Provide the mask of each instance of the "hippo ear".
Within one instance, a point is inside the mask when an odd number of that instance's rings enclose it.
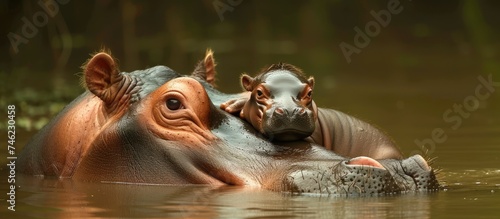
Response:
[[[211,49],[207,49],[205,57],[203,61],[199,62],[191,76],[194,76],[204,80],[211,84],[213,86],[215,86],[215,78],[216,72],[215,67],[216,65],[215,60],[213,56],[213,52]]]
[[[206,54],[204,59],[204,63],[206,72],[206,79],[210,84],[214,85],[215,81],[215,77],[216,73],[215,67],[216,65],[215,60],[213,56],[213,52],[211,49],[207,49]]]
[[[246,74],[243,74],[241,77],[241,84],[243,88],[247,91],[251,91],[253,90],[253,86],[252,85],[254,80],[255,79],[250,76]]]
[[[116,95],[113,95],[113,89],[111,89],[112,85],[122,80],[122,75],[120,74],[115,61],[109,54],[102,52],[93,56],[87,63],[84,67],[84,74],[86,86],[91,92],[102,100],[107,103],[111,103]]]
[[[312,90],[314,88],[314,84],[315,82],[314,77],[310,76],[312,77],[310,77],[307,79],[308,83]]]

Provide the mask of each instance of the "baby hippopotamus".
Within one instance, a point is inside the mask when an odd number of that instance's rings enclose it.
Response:
[[[292,65],[284,63],[274,64],[265,69],[253,79],[250,75],[243,74],[241,78],[241,84],[245,90],[250,92],[249,99],[245,98],[230,100],[220,106],[228,112],[233,113],[240,111],[240,117],[245,119],[264,135],[268,136],[271,140],[284,141],[292,141],[306,138],[314,132],[317,115],[312,98],[312,94],[314,85],[314,78],[310,76],[307,80],[301,70]]]
[[[372,125],[337,110],[321,108],[317,107],[312,98],[314,83],[314,77],[306,78],[303,72],[298,67],[285,63],[277,63],[263,69],[254,77],[244,74],[241,78],[241,84],[247,94],[221,104],[221,108],[230,113],[239,113],[240,117],[252,124],[260,132],[273,141],[291,141],[302,139],[319,144],[343,156],[351,157],[362,156],[367,156],[375,159],[402,158],[402,154],[390,138]]]

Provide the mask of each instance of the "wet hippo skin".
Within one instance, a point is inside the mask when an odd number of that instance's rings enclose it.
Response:
[[[290,64],[280,63],[271,65],[263,69],[254,77],[244,74],[241,78],[241,84],[245,91],[239,96],[221,103],[220,107],[230,113],[237,114],[253,125],[253,127],[273,141],[291,141],[302,139],[321,145],[343,156],[349,157],[366,156],[376,159],[399,159],[403,157],[400,151],[393,141],[384,133],[368,123],[339,111],[325,108],[317,107],[312,98],[314,83],[314,77],[306,78],[300,69]],[[214,74],[214,67],[207,67],[208,76]],[[210,52],[205,59],[213,59]],[[205,64],[210,65],[214,60]]]
[[[19,158],[19,171],[24,174],[86,181],[167,184],[193,184],[250,186],[274,191],[294,193],[309,193],[329,195],[365,195],[392,194],[410,191],[434,191],[439,186],[433,171],[422,157],[418,155],[402,160],[387,159],[378,161],[367,157],[345,158],[312,142],[300,141],[273,143],[264,138],[249,124],[217,108],[209,97],[217,92],[209,83],[196,80],[200,75],[182,76],[165,66],[160,66],[128,73],[119,71],[115,61],[108,53],[98,53],[87,62],[84,69],[85,85],[89,90],[73,101],[39,132],[24,148]]]

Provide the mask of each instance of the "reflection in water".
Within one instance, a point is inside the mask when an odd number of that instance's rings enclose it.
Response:
[[[335,217],[364,218],[408,217],[429,218],[429,200],[436,194],[412,194],[390,197],[338,198],[299,196],[295,196],[249,188],[239,187],[178,186],[109,184],[78,182],[67,180],[44,179],[29,177],[24,177],[19,179],[18,211],[12,215],[19,218],[23,218],[27,216],[46,218],[83,218],[138,217],[207,218],[270,218],[314,217],[329,218]]]
[[[432,201],[432,211],[433,215],[445,215],[451,218],[497,218],[500,213],[498,206],[500,202],[500,169],[493,169],[469,170],[454,172],[442,172],[443,182],[447,185],[445,190],[437,193]]]
[[[18,176],[18,185],[16,205],[16,212],[9,212],[3,207],[0,211],[3,216],[5,211],[9,218],[122,218],[126,217],[151,218],[157,217],[166,218],[288,218],[296,217],[327,218],[431,218],[431,216],[446,216],[451,218],[476,216],[479,214],[485,216],[494,216],[499,214],[496,203],[500,203],[500,169],[483,169],[441,173],[442,182],[446,185],[444,190],[434,193],[407,194],[387,197],[339,198],[307,196],[294,196],[251,188],[228,186],[219,187],[199,186],[138,185],[124,184],[110,184],[81,182],[70,180],[43,179],[34,177]],[[3,194],[7,184],[2,181],[0,186]]]

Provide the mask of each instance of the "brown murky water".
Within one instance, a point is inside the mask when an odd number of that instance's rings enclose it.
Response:
[[[455,218],[497,218],[500,213],[500,207],[499,129],[499,117],[494,103],[487,102],[488,106],[473,112],[457,130],[452,130],[442,118],[442,113],[454,103],[453,99],[436,100],[424,98],[418,95],[412,95],[412,91],[392,91],[370,90],[366,87],[355,85],[336,89],[338,99],[336,105],[342,105],[346,111],[350,111],[377,124],[393,136],[407,154],[420,149],[412,142],[417,138],[423,139],[431,137],[431,131],[437,127],[443,127],[448,137],[446,141],[436,146],[427,156],[437,157],[433,166],[443,169],[439,176],[445,188],[437,193],[423,194],[409,194],[387,197],[351,198],[339,198],[296,196],[289,196],[277,193],[240,187],[170,186],[108,184],[74,182],[67,180],[59,181],[51,179],[24,178],[18,177],[16,201],[16,212],[7,212],[5,205],[5,196],[1,197],[3,214],[7,214],[9,218],[26,218],[26,216],[41,218],[149,218],[157,217],[190,218],[298,218],[306,217],[317,218],[345,217],[350,218],[385,218],[389,217],[422,218],[440,217]],[[434,105],[426,111],[420,111],[411,107],[423,104],[423,101],[434,101]],[[0,183],[2,194],[6,193],[7,183],[4,179]],[[352,91],[348,98],[341,96]],[[342,99],[350,99],[349,103]]]
[[[491,75],[493,81],[500,82],[498,27],[500,18],[496,1],[482,1],[476,5],[468,1],[445,2],[425,1],[401,1],[405,8],[364,48],[348,64],[339,47],[340,42],[353,43],[355,25],[361,27],[373,20],[369,11],[387,8],[386,1],[340,1],[274,2],[246,1],[224,14],[225,21],[219,20],[211,0],[202,3],[186,1],[142,2],[124,0],[119,2],[101,1],[92,4],[74,1],[59,7],[61,16],[52,17],[27,43],[20,44],[18,54],[9,49],[9,56],[0,58],[1,117],[6,116],[6,104],[16,104],[18,128],[16,144],[18,154],[33,133],[66,104],[82,91],[78,81],[79,66],[88,58],[88,54],[106,45],[117,57],[124,72],[162,64],[182,73],[188,73],[207,47],[213,48],[218,62],[218,83],[221,90],[228,92],[239,92],[238,77],[243,70],[252,73],[267,64],[283,61],[297,65],[316,78],[314,97],[318,105],[337,109],[371,122],[387,132],[398,144],[406,155],[419,153],[435,159],[433,167],[441,169],[439,178],[445,189],[435,193],[363,198],[341,198],[294,196],[240,187],[168,186],[86,183],[67,180],[42,179],[18,176],[15,213],[7,210],[8,193],[5,119],[0,120],[0,141],[0,218],[337,218],[500,218],[500,87],[484,88],[484,81]],[[2,36],[9,31],[21,34],[22,16],[32,18],[40,9],[36,1],[12,1],[8,4],[0,4],[1,15],[8,27]],[[7,48],[10,44],[1,42],[0,48]],[[278,12],[287,12],[285,17]]]

